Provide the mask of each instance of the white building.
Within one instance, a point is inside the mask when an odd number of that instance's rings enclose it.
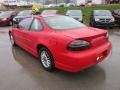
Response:
[[[19,4],[18,0],[2,0],[2,3],[5,5],[16,5],[18,2]]]
[[[26,6],[31,4],[31,2],[24,1],[20,0],[1,0],[1,3],[5,5],[13,5],[22,6]]]
[[[104,1],[106,0],[92,0],[92,3],[97,4],[104,4]]]
[[[89,1],[90,1],[95,4],[104,4],[105,0],[71,0],[77,5],[85,4]]]
[[[86,0],[76,0],[76,5],[79,5],[87,3],[86,2]]]

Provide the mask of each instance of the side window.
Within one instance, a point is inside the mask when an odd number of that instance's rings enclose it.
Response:
[[[33,31],[38,31],[42,30],[43,26],[42,28],[42,25],[38,19],[34,19],[34,20],[31,26],[30,30]]]
[[[23,20],[19,23],[19,27],[20,29],[29,30],[30,27],[33,20],[33,18],[27,18]]]

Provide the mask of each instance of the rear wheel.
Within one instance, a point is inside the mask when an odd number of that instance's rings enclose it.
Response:
[[[39,49],[39,56],[40,62],[42,66],[45,70],[50,71],[50,72],[55,70],[54,60],[52,56],[52,55],[49,50],[43,47]]]

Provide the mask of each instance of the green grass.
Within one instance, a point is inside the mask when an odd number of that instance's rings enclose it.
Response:
[[[84,21],[87,25],[89,23],[89,19],[92,11],[98,9],[104,9],[109,10],[120,9],[120,4],[113,4],[111,5],[98,5],[90,7],[61,7],[47,8],[41,9],[41,11],[47,9],[55,9],[59,11],[59,13],[64,15],[65,14],[67,10],[72,9],[72,10],[77,9],[81,9],[83,12],[85,16],[84,17]]]

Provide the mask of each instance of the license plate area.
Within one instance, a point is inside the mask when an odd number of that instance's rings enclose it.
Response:
[[[107,50],[98,55],[97,59],[95,60],[99,61],[103,59],[107,56],[108,52]]]

